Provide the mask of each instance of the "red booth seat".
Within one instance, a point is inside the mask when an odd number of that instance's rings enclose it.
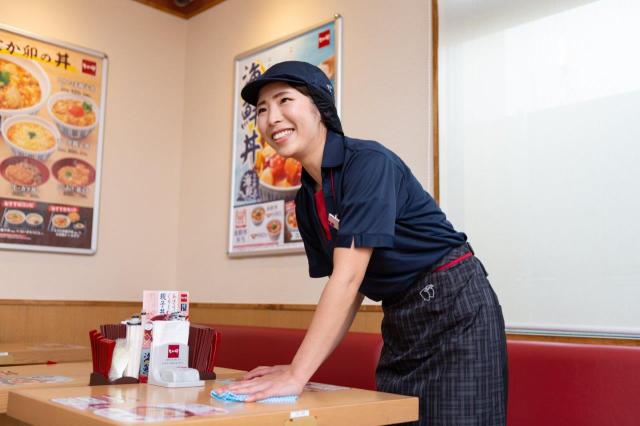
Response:
[[[255,327],[226,325],[213,325],[221,334],[220,346],[216,358],[216,365],[224,367],[245,370],[250,370],[261,365],[274,365],[290,363],[304,337],[306,330],[283,328]],[[366,389],[375,390],[375,370],[380,354],[382,346],[382,340],[380,334],[349,332],[334,351],[313,376],[311,380],[317,382]]]
[[[522,341],[509,340],[508,344],[509,366],[509,389],[508,426],[640,426],[640,347]]]
[[[640,347],[560,343],[508,340],[509,382],[508,426],[640,426]],[[217,366],[246,370],[250,370],[260,365],[273,365],[290,363],[304,336],[306,330],[247,326],[213,325],[222,334],[216,362]],[[375,370],[382,347],[381,335],[376,333],[349,333],[313,377],[311,381],[367,389],[375,389]]]

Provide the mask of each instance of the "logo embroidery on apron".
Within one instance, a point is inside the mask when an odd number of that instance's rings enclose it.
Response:
[[[427,284],[420,292],[420,296],[421,296],[423,300],[428,302],[435,298],[435,294],[434,285],[432,284]]]

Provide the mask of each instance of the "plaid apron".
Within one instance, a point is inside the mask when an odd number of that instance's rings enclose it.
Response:
[[[382,335],[384,344],[376,374],[378,391],[416,396],[420,397],[420,417],[418,422],[410,424],[437,426],[506,425],[507,365],[506,340],[503,316],[498,300],[489,283],[485,269],[477,258],[469,255],[471,248],[465,244],[454,249],[428,272],[423,274],[405,293],[383,301]]]

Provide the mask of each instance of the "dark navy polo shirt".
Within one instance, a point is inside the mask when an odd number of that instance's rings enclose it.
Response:
[[[425,271],[432,267],[453,248],[466,242],[466,234],[456,231],[432,198],[422,187],[406,165],[398,156],[377,142],[354,139],[328,131],[322,162],[322,186],[327,212],[338,217],[338,229],[330,225],[332,239],[328,239],[317,216],[314,196],[316,183],[306,171],[302,171],[302,186],[296,197],[296,215],[309,264],[310,277],[322,277],[331,275],[333,268],[333,250],[335,246],[349,248],[354,243],[355,247],[370,247],[374,249],[360,289],[361,293],[374,300],[379,300],[405,290]]]

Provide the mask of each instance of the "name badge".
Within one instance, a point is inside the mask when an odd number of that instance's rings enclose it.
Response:
[[[328,221],[331,227],[332,227],[337,230],[339,230],[339,225],[340,221],[338,217],[333,215],[334,214],[328,214]]]

